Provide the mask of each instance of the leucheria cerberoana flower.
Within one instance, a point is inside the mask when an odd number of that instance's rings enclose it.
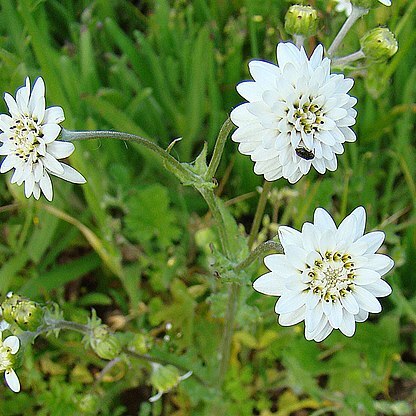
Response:
[[[2,342],[1,337],[2,332],[0,332],[0,372],[4,372],[5,376],[5,380],[7,384],[13,392],[20,392],[20,383],[18,378],[14,370],[15,365],[20,344],[19,338],[13,335],[8,337]]]
[[[364,207],[358,207],[337,227],[328,212],[321,208],[316,209],[313,224],[308,222],[303,225],[301,232],[286,226],[280,226],[279,231],[280,241],[284,249],[284,254],[274,254],[265,257],[265,264],[271,271],[259,277],[253,284],[254,289],[267,295],[280,296],[274,309],[279,316],[279,323],[285,327],[305,321],[305,337],[309,340],[322,341],[336,328],[349,337],[355,333],[355,322],[364,322],[370,313],[379,313],[382,307],[376,298],[391,294],[391,288],[381,277],[393,267],[394,263],[388,256],[376,253],[386,237],[382,231],[375,231],[364,235],[366,216]]]
[[[65,119],[63,109],[57,106],[45,109],[45,85],[43,79],[38,77],[31,91],[29,78],[26,78],[25,85],[17,90],[15,100],[10,94],[5,93],[4,97],[11,116],[4,114],[0,114],[0,141],[2,145],[0,149],[0,155],[6,156],[1,165],[0,172],[4,173],[10,170],[15,169],[11,179],[11,183],[24,184],[27,199],[33,194],[35,198],[39,199],[41,191],[48,200],[52,200],[53,194],[52,185],[49,174],[59,177],[70,182],[81,184],[86,182],[85,178],[73,168],[59,161],[71,155],[74,150],[74,144],[56,140],[60,133],[61,129],[60,123]]]
[[[256,174],[263,175],[266,180],[271,181],[284,177],[294,184],[313,167],[320,173],[324,173],[327,169],[333,171],[337,168],[337,154],[344,153],[343,142],[355,142],[356,136],[350,127],[355,123],[356,111],[352,108],[358,101],[347,94],[353,85],[353,79],[345,79],[343,74],[330,74],[330,58],[323,58],[323,46],[318,45],[309,60],[303,48],[299,49],[292,43],[279,43],[277,47],[277,65],[263,61],[256,60],[249,62],[249,68],[254,81],[246,81],[239,84],[236,89],[248,102],[240,105],[231,112],[231,119],[238,127],[232,136],[232,140],[239,143],[239,152],[250,156],[255,163],[254,170]]]

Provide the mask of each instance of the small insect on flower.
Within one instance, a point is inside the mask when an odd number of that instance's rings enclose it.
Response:
[[[4,173],[14,169],[11,179],[11,183],[24,184],[25,188],[25,195],[28,199],[32,194],[38,200],[42,192],[49,201],[53,196],[52,184],[49,174],[56,176],[73,183],[81,184],[86,182],[85,178],[73,168],[58,160],[69,157],[75,149],[72,143],[56,140],[60,133],[61,129],[60,123],[65,119],[63,109],[59,107],[45,108],[45,85],[43,79],[38,77],[31,91],[30,78],[26,78],[25,85],[17,90],[16,99],[6,92],[4,98],[9,109],[10,115],[0,114],[0,144],[0,155],[5,156],[0,168],[0,172]]]
[[[295,149],[296,154],[300,157],[306,160],[310,160],[314,158],[315,156],[313,152],[303,147],[299,147]]]
[[[322,341],[335,329],[339,329],[343,334],[350,337],[354,334],[356,322],[364,322],[371,313],[381,312],[381,306],[377,298],[391,294],[391,288],[381,277],[392,269],[394,261],[386,255],[376,253],[384,240],[384,233],[380,231],[364,234],[366,215],[363,207],[358,207],[342,221],[338,228],[329,214],[322,207],[315,210],[314,223],[305,223],[300,232],[290,227],[283,226],[279,227],[279,237],[285,253],[265,256],[264,262],[271,271],[259,277],[253,284],[254,289],[261,293],[279,297],[274,309],[279,316],[279,323],[285,327],[305,321],[305,337],[309,340]]]

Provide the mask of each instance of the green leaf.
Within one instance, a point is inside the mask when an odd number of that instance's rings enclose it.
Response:
[[[133,192],[126,202],[128,208],[128,212],[125,218],[126,229],[130,237],[143,244],[148,244],[154,238],[156,246],[163,248],[170,246],[180,235],[180,230],[176,223],[176,217],[173,211],[170,207],[170,202],[168,190],[163,185],[155,184]]]
[[[68,263],[58,265],[48,272],[31,278],[22,288],[19,292],[24,295],[31,297],[35,297],[42,293],[48,292],[56,288],[61,287],[67,283],[80,277],[99,267],[101,263],[99,256],[95,253],[91,253]]]

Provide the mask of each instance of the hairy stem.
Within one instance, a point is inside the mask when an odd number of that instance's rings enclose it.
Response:
[[[223,152],[226,141],[230,133],[234,126],[229,117],[222,126],[217,138],[214,148],[213,154],[209,164],[208,169],[206,175],[207,180],[208,180],[214,177],[218,168]]]
[[[264,181],[262,190],[253,221],[249,237],[248,243],[248,247],[251,249],[254,243],[258,233],[262,218],[263,218],[264,211],[269,193],[272,187],[272,182]]]
[[[142,145],[157,155],[166,167],[168,169],[178,177],[180,181],[186,184],[192,184],[196,182],[200,182],[201,180],[198,176],[188,169],[165,150],[152,141],[139,136],[122,132],[112,131],[70,131],[63,129],[61,133],[61,139],[65,141],[73,141],[97,139],[115,139],[125,141],[130,141],[138,143]]]
[[[261,244],[252,251],[250,253],[247,258],[238,264],[235,269],[236,271],[243,270],[256,260],[261,257],[266,253],[270,251],[275,251],[279,253],[283,253],[281,244],[271,240],[270,240]]]
[[[360,50],[356,52],[339,58],[334,58],[332,61],[332,67],[343,67],[354,61],[365,58],[365,53],[361,50]]]
[[[349,15],[327,51],[328,57],[332,57],[349,31],[356,21],[361,17],[368,13],[369,11],[368,9],[360,7],[353,5],[351,14]]]

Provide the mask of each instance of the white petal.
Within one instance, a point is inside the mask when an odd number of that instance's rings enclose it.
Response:
[[[65,118],[64,113],[62,108],[58,106],[53,106],[55,107],[50,107],[45,110],[45,113],[43,121],[44,124],[50,124],[48,123],[58,124],[62,122]]]
[[[373,313],[377,313],[382,310],[381,306],[379,302],[374,295],[364,288],[360,286],[354,286],[353,293],[355,298],[361,309],[365,310],[365,311]]]
[[[41,100],[45,95],[45,87],[43,79],[40,77],[38,77],[35,82],[32,91],[29,102],[29,110],[32,114],[34,110],[40,98]]]
[[[343,317],[339,327],[340,331],[345,335],[349,337],[353,336],[355,332],[355,322],[354,315],[350,313],[344,309],[343,312]]]
[[[298,231],[290,227],[286,226],[281,226],[278,228],[279,240],[283,247],[290,245],[301,246],[302,246],[302,234]]]
[[[82,184],[86,182],[86,180],[80,173],[70,166],[63,163],[60,163],[64,171],[63,174],[58,174],[54,172],[50,172],[52,173],[56,176],[67,181],[78,184]]]
[[[314,332],[317,328],[319,324],[322,320],[323,315],[323,311],[322,304],[318,303],[315,308],[311,309],[306,309],[305,320],[305,328],[306,328],[308,332]]]
[[[340,302],[338,301],[333,301],[335,302],[331,302],[332,306],[332,310],[330,314],[328,315],[327,316],[329,321],[331,325],[334,329],[338,329],[342,322],[343,316],[343,309]]]
[[[11,349],[11,353],[14,354],[19,350],[20,342],[18,337],[16,336],[9,336],[3,341],[3,345]]]
[[[274,296],[280,296],[285,289],[284,279],[277,276],[274,272],[270,272],[263,275],[258,278],[253,284],[253,288],[257,291],[264,294]]]
[[[315,335],[313,339],[317,342],[321,342],[322,341],[330,335],[333,329],[333,327],[329,324],[331,323],[327,323],[325,327],[322,329],[323,330],[316,335]]]
[[[355,298],[351,293],[348,293],[344,296],[340,298],[342,306],[349,312],[349,313],[354,315],[358,313],[360,308]]]
[[[290,292],[288,291],[282,295],[277,302],[275,306],[275,312],[279,314],[284,314],[292,312],[305,305],[306,301],[306,294],[302,293]]]
[[[314,225],[315,225],[324,230],[326,229],[330,230],[334,232],[336,231],[336,226],[332,218],[328,212],[324,209],[322,208],[318,208],[315,210],[314,217]]]
[[[73,144],[69,142],[57,141],[55,141],[47,145],[47,152],[51,154],[54,158],[59,159],[65,158],[70,156],[73,152],[75,148]]]
[[[39,182],[39,186],[41,190],[45,196],[47,200],[52,201],[53,196],[53,192],[51,180],[47,172],[44,173],[46,174],[44,174]]]
[[[273,254],[265,257],[264,260],[265,265],[272,271],[276,273],[277,275],[282,276],[286,276],[292,275],[296,273],[296,269],[288,263],[284,254]]]
[[[366,311],[362,309],[360,309],[359,313],[355,315],[354,316],[355,321],[358,322],[365,322],[363,321],[367,320],[369,313]]]
[[[379,279],[379,280],[366,286],[366,289],[374,295],[374,296],[379,297],[384,297],[389,295],[393,291],[388,283],[381,279]]]
[[[18,163],[18,159],[15,155],[11,154],[13,155],[8,155],[3,161],[0,168],[0,173],[4,173],[9,171],[10,169],[15,168],[17,163]]]
[[[47,169],[52,173],[55,175],[58,174],[62,175],[64,173],[64,169],[61,163],[54,158],[53,156],[46,152],[45,156],[42,157],[42,161],[46,169]]]
[[[25,194],[26,198],[28,198],[32,195],[34,186],[35,183],[33,174],[31,174],[27,176],[24,182],[25,184]]]
[[[379,280],[381,277],[379,273],[373,270],[361,268],[356,270],[354,279],[354,283],[361,286],[367,285],[375,282]]]
[[[12,369],[5,371],[5,380],[7,384],[12,391],[17,393],[18,392],[20,391],[20,383],[18,378],[14,370]]]
[[[12,116],[12,117],[17,119],[21,117],[21,113],[15,100],[9,93],[5,93],[4,95],[4,99],[8,107],[9,111]]]
[[[358,239],[351,247],[350,252],[352,254],[359,254],[357,255],[366,254],[373,254],[379,249],[382,244],[384,240],[385,236],[384,232],[380,231],[374,231],[376,232],[371,232]],[[364,247],[365,247],[365,251],[361,252]]]
[[[294,267],[299,270],[304,270],[306,267],[306,262],[307,254],[308,254],[303,248],[293,245],[289,245],[285,247],[285,253],[287,261]]]
[[[304,319],[305,315],[305,307],[303,306],[290,313],[282,314],[279,315],[279,319],[278,320],[280,325],[285,326],[289,326],[294,325],[300,322]]]
[[[44,136],[43,138],[46,144],[52,143],[59,135],[61,128],[58,124],[51,123],[49,124],[44,124],[42,127],[42,132]]]

